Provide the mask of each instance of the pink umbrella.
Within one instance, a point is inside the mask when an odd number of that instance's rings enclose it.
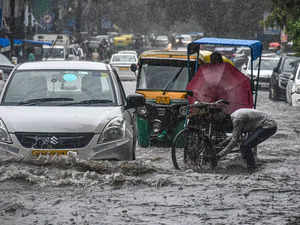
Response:
[[[253,98],[251,88],[251,84],[250,79],[229,63],[223,63],[219,64],[212,64],[202,65],[197,72],[191,81],[187,84],[187,90],[193,91],[193,97],[189,97],[189,102],[192,103],[197,100],[198,101],[213,102],[222,99],[227,100],[230,104],[225,108],[226,113],[231,113],[240,108],[253,108]]]

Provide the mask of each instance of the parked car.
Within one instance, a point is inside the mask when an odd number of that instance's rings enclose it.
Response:
[[[165,48],[167,47],[169,43],[169,39],[167,35],[160,35],[155,38],[155,42],[154,42],[156,47],[160,47]]]
[[[233,56],[232,60],[235,66],[240,70],[241,70],[242,66],[246,63],[248,62],[248,57],[249,57],[251,53],[251,49],[248,47],[238,47],[236,51],[233,54]]]
[[[45,62],[29,62],[18,65],[9,78],[0,96],[0,138],[1,150],[16,155],[28,157],[36,157],[42,154],[56,155],[67,154],[75,151],[80,158],[88,160],[135,160],[136,134],[135,116],[130,109],[144,105],[144,97],[136,94],[125,97],[122,85],[118,77],[109,65],[104,63],[80,61],[47,61]]]
[[[112,67],[115,68],[121,80],[135,80],[136,78],[136,74],[132,71],[130,70],[130,66],[133,64],[137,65],[138,61],[138,59],[136,55],[132,54],[124,54],[116,53],[111,56],[110,62],[109,62]]]
[[[235,48],[233,47],[215,47],[214,51],[216,51],[220,53],[222,55],[231,60],[235,57],[234,56]]]
[[[180,38],[184,46],[186,46],[191,42],[193,41],[192,36],[188,34],[181,34],[179,35],[178,35],[174,38],[176,38],[176,42],[180,42],[179,41]]]
[[[269,89],[270,78],[273,72],[273,70],[277,65],[280,59],[280,57],[276,56],[277,57],[273,57],[263,56],[265,57],[261,57],[261,61],[259,79],[259,87],[262,89]],[[250,77],[251,75],[251,61],[249,57],[247,64],[244,64],[241,71],[247,76]],[[258,74],[259,63],[259,59],[255,59],[257,60],[253,61],[253,72],[254,78],[255,80]]]
[[[286,101],[292,106],[300,106],[300,61],[296,61],[295,63],[294,61],[294,68],[291,74],[286,87]]]
[[[285,56],[281,56],[277,66],[274,69],[270,79],[269,90],[269,98],[272,100],[286,100],[286,86],[288,81],[290,77],[290,75],[294,68],[293,67],[293,62],[299,59],[300,59],[300,57],[284,55]]]
[[[10,73],[13,69],[15,66],[6,56],[0,53],[0,70],[4,71],[3,72],[3,76],[1,80],[1,77],[0,80],[6,81],[6,80],[8,77]]]

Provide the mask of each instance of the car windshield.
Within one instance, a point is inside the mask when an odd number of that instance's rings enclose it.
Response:
[[[286,72],[293,72],[294,68],[294,64],[291,64],[291,62],[293,62],[298,58],[294,57],[290,57],[286,59],[284,64],[283,67],[283,71]]]
[[[4,105],[48,105],[63,105],[67,103],[71,105],[72,103],[77,104],[81,102],[89,103],[89,105],[98,104],[115,105],[116,103],[115,93],[109,71],[71,70],[35,70],[27,71],[15,71],[6,91],[2,103]]]
[[[127,55],[123,54],[118,54],[120,55],[113,55],[112,60],[112,62],[130,62],[135,63],[137,62],[136,57],[132,54]]]
[[[62,48],[44,48],[43,51],[43,57],[46,58],[64,58],[64,49]]]
[[[186,62],[177,62],[171,61],[173,62],[168,61],[164,62],[161,61],[157,62],[154,61],[142,63],[137,83],[137,89],[164,90],[170,81],[179,73],[174,82],[170,83],[167,90],[174,90],[176,91],[181,90],[185,90],[187,85],[189,81],[188,71],[187,67]]]
[[[0,63],[8,64],[12,64],[10,61],[5,55],[1,54],[0,55]]]
[[[273,70],[277,65],[279,61],[279,58],[270,58],[266,59],[262,58],[261,61],[260,70]],[[256,70],[258,69],[259,65],[259,59],[255,59],[257,60],[253,61],[253,69]],[[249,66],[249,70],[251,68],[250,64]]]

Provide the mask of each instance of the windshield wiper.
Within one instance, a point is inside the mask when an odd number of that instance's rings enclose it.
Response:
[[[182,71],[184,67],[185,66],[181,67],[180,69],[175,75],[172,79],[173,80],[169,81],[163,91],[163,96],[165,94],[171,84],[173,84],[177,78],[178,78]]]
[[[85,100],[77,102],[73,102],[64,104],[61,106],[76,105],[89,105],[103,103],[111,103],[114,101],[107,99],[92,99],[88,100]]]
[[[74,101],[74,99],[72,98],[37,98],[35,99],[31,99],[24,101],[18,102],[18,105],[29,105],[46,102],[59,101]]]

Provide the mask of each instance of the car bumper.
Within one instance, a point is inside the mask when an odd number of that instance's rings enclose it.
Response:
[[[294,93],[292,96],[292,106],[300,106],[300,94],[298,94]]]
[[[87,160],[132,160],[133,154],[132,150],[133,148],[133,142],[131,138],[124,138],[116,141],[98,144],[99,135],[95,135],[92,139],[89,144],[82,148],[72,149],[44,149],[26,148],[22,146],[15,135],[10,134],[13,142],[12,144],[2,143],[0,141],[0,152],[3,151],[12,155],[18,157],[34,158],[35,157],[42,152],[45,154],[55,155],[56,154],[65,154],[69,151],[76,152],[79,158]]]

